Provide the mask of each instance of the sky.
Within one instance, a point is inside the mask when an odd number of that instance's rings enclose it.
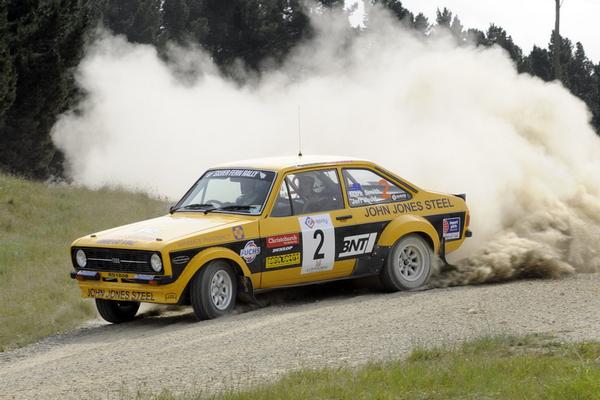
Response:
[[[507,0],[503,1],[495,0],[402,0],[402,5],[415,14],[422,12],[433,22],[435,18],[437,8],[447,7],[458,16],[465,28],[477,28],[485,31],[491,22],[504,28],[517,44],[528,54],[534,44],[546,48],[554,25],[554,0]],[[600,62],[600,25],[598,21],[600,14],[600,0],[564,0],[561,12],[561,34],[574,42],[581,41],[588,56],[596,63]]]

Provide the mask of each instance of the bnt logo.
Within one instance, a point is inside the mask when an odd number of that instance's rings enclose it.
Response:
[[[342,245],[342,249],[339,255],[340,258],[354,256],[364,254],[372,253],[378,233],[374,232],[370,233],[345,237]]]

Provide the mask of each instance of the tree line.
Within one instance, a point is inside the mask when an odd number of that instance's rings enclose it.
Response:
[[[100,24],[134,43],[155,45],[164,56],[167,43],[187,44],[195,43],[207,50],[224,74],[231,76],[240,65],[257,74],[281,64],[293,47],[314,34],[301,0],[12,0],[0,0],[0,170],[36,179],[63,176],[63,155],[53,145],[49,133],[59,115],[73,107],[84,94],[76,86],[73,73],[83,57],[85,46],[93,40],[95,30]],[[593,115],[592,125],[600,133],[600,63],[594,64],[586,55],[582,44],[549,32],[549,45],[545,48],[535,46],[527,55],[504,29],[493,24],[485,31],[464,28],[458,17],[448,9],[438,10],[435,21],[429,21],[422,13],[414,14],[397,0],[367,0],[385,7],[406,27],[426,36],[439,29],[447,29],[461,44],[483,46],[499,45],[507,51],[520,73],[528,73],[547,81],[559,78],[563,85],[587,104]],[[318,0],[316,6],[322,10],[343,8],[344,0]],[[558,56],[561,71],[556,71],[553,61]],[[368,24],[355,30],[369,29]]]

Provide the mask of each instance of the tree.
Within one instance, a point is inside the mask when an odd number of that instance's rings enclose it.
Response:
[[[482,46],[487,46],[488,44],[487,39],[485,33],[477,29],[468,29],[466,36],[468,42],[476,45],[477,46],[484,45]]]
[[[436,14],[436,24],[441,27],[444,27],[450,29],[450,28],[452,21],[452,12],[448,9],[445,6],[441,12],[438,7]]]
[[[569,78],[569,88],[572,93],[580,98],[590,105],[592,104],[594,97],[594,79],[592,75],[594,70],[594,65],[587,57],[583,45],[577,41],[574,55],[570,62],[566,67]]]
[[[553,79],[553,68],[549,51],[536,46],[534,46],[532,50],[525,60],[527,72],[544,80],[545,81],[549,81]]]
[[[558,45],[556,41],[557,36],[553,33],[552,33],[549,45],[549,51],[553,61],[553,73],[554,79],[558,79],[567,87],[569,87],[569,82],[570,78],[568,74],[564,73],[565,68],[572,62],[573,52],[573,46],[570,39],[558,36]],[[558,57],[560,67],[557,72],[555,59]]]
[[[397,0],[371,0],[371,5],[380,5],[387,9],[406,27],[412,28],[414,25],[414,18],[412,13],[408,9],[404,8],[401,1]]]
[[[506,50],[516,65],[519,72],[523,72],[527,66],[524,63],[522,51],[520,47],[515,44],[511,36],[502,28],[496,25],[491,24],[487,32],[486,37],[487,45],[497,44]]]
[[[427,34],[430,28],[430,24],[428,18],[422,13],[420,13],[415,16],[413,25],[415,29],[424,35]]]
[[[62,171],[62,154],[53,146],[49,133],[58,115],[72,106],[77,93],[72,72],[81,59],[83,51],[83,38],[87,23],[87,13],[81,0],[58,0],[50,2],[29,0],[22,0],[5,3],[7,34],[2,36],[8,38],[12,67],[15,71],[14,92],[14,99],[6,110],[0,136],[0,170],[40,179],[44,179],[52,175],[59,175]]]
[[[560,43],[561,39],[560,32],[560,11],[562,0],[555,0],[555,27],[553,33],[554,43]],[[561,80],[562,78],[562,73],[561,62],[560,58],[559,53],[555,52],[553,55],[553,65],[555,77],[556,79]]]
[[[593,118],[592,122],[596,129],[597,133],[600,133],[600,61],[594,68],[593,77],[594,85],[593,83],[594,91],[594,96],[592,100],[591,106],[593,114]]]
[[[152,44],[156,44],[160,30],[161,22],[161,0],[89,0],[88,3],[91,21],[100,21],[107,28],[116,34],[121,34],[126,36],[128,40],[134,43]]]
[[[16,72],[14,68],[14,60],[10,50],[10,40],[7,16],[7,0],[0,0],[0,130],[4,125],[5,114],[12,105],[14,101],[16,93]]]

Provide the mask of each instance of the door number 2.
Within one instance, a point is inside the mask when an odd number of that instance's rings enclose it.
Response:
[[[298,218],[302,233],[302,266],[301,273],[304,274],[332,270],[335,257],[335,231],[329,214],[320,214],[318,215],[303,216]]]

